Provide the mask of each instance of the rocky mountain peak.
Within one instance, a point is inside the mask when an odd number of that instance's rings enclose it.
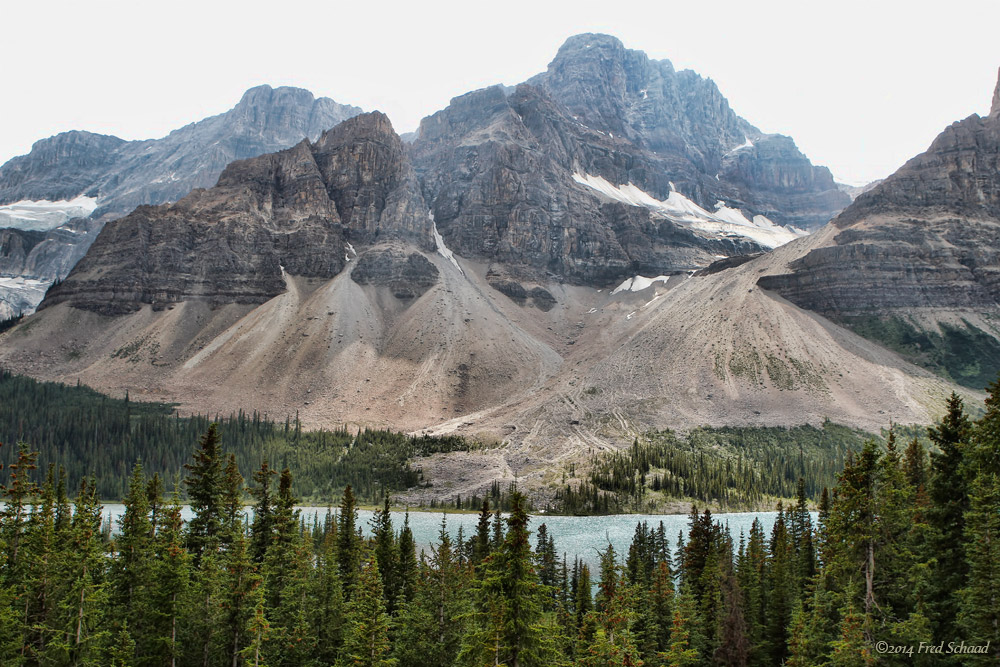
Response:
[[[573,61],[579,62],[608,63],[624,63],[626,56],[626,50],[622,42],[614,36],[600,33],[585,33],[569,37],[559,49],[555,57],[548,67],[549,71],[560,69]]]
[[[435,273],[403,251],[387,252],[386,245],[434,250],[433,226],[402,143],[384,113],[374,112],[352,118],[324,133],[314,145],[306,139],[286,150],[234,162],[227,166],[214,188],[196,190],[173,205],[140,206],[128,216],[109,222],[88,252],[63,283],[51,288],[41,308],[62,302],[106,314],[130,313],[149,303],[157,310],[188,300],[222,304],[259,304],[285,291],[289,276],[330,280],[356,260],[366,263],[364,284],[389,284],[396,294],[412,299],[418,291],[404,289],[402,283],[419,274],[424,282],[433,281]]]
[[[242,109],[251,107],[263,108],[269,106],[291,102],[300,104],[313,102],[316,97],[308,90],[295,87],[285,86],[274,88],[267,84],[263,84],[248,89],[234,109]]]
[[[114,136],[98,134],[84,131],[68,131],[34,142],[30,154],[13,158],[0,167],[0,205],[27,199],[56,201],[70,199],[81,194],[93,194],[92,171],[105,169],[115,161],[117,152],[126,141]]]
[[[920,351],[917,361],[942,358],[953,380],[979,389],[996,377],[999,344],[991,321],[1000,311],[1000,131],[996,92],[990,116],[972,115],[945,128],[926,151],[912,159],[870,191],[863,194],[834,221],[824,239],[788,265],[789,273],[761,277],[759,286],[776,291],[793,303],[849,325],[857,325],[858,333],[894,345],[893,328],[903,321]],[[965,365],[957,351],[976,361]]]
[[[377,140],[387,141],[394,148],[402,149],[402,143],[395,131],[388,117],[379,110],[366,113],[361,113],[343,122],[324,132],[315,145],[317,150],[324,151],[331,147],[339,145],[346,141]]]
[[[223,116],[226,124],[234,126],[238,132],[246,132],[252,135],[259,134],[265,136],[270,133],[279,136],[304,135],[312,140],[316,139],[322,131],[328,129],[341,120],[362,112],[361,108],[339,104],[328,98],[316,98],[309,90],[285,86],[274,88],[265,84],[247,90],[237,105]],[[330,119],[336,119],[331,125]]]

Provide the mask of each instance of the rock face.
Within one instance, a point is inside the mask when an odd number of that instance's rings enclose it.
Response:
[[[524,84],[509,94],[497,86],[455,99],[450,107],[424,120],[412,151],[426,200],[430,201],[438,228],[450,248],[462,256],[483,258],[535,278],[548,273],[571,282],[604,284],[636,273],[685,271],[709,262],[712,255],[729,255],[758,250],[760,246],[745,238],[724,239],[703,234],[665,219],[657,219],[645,208],[604,199],[572,179],[575,173],[599,174],[618,184],[632,182],[656,192],[658,185],[669,192],[666,176],[644,164],[611,137],[580,125],[542,89]]]
[[[944,322],[997,337],[1000,333],[987,322],[1000,311],[1000,115],[996,101],[989,117],[971,116],[946,128],[924,153],[914,158],[872,190],[859,196],[853,204],[831,223],[831,231],[789,265],[789,273],[761,277],[759,286],[775,291],[796,304],[843,323],[865,322],[871,334],[871,319],[885,322],[901,317],[918,330],[941,336],[936,323]],[[979,374],[995,375],[995,370],[983,371]],[[986,324],[977,320],[984,314]]]
[[[52,201],[69,200],[78,195],[97,196],[99,183],[121,158],[119,152],[126,145],[131,143],[113,136],[102,135],[83,131],[69,131],[35,142],[29,154],[13,158],[0,167],[0,203],[4,204],[24,200],[45,200]]]
[[[90,216],[94,223],[75,220],[51,231],[43,241],[34,244],[32,255],[17,264],[0,255],[0,274],[48,281],[63,278],[89,247],[105,222],[125,214],[138,206],[176,201],[195,188],[212,186],[228,163],[287,148],[305,138],[316,139],[323,131],[362,111],[355,107],[341,105],[327,98],[316,99],[310,92],[298,88],[260,86],[248,91],[231,111],[185,126],[158,140],[125,141],[116,137],[73,131],[36,142],[28,155],[17,157],[0,166],[0,205],[24,201],[60,202],[82,196],[97,198],[97,207]],[[10,235],[20,234],[18,220],[5,218]],[[0,288],[0,299],[11,295]]]
[[[100,203],[94,217],[109,215],[120,216],[143,204],[159,204],[178,200],[196,187],[211,187],[226,165],[237,159],[243,159],[286,148],[305,138],[316,139],[323,131],[360,112],[359,108],[338,104],[328,98],[315,98],[309,91],[287,87],[273,88],[265,85],[248,90],[238,104],[228,112],[185,126],[160,139],[127,142],[116,137],[76,131],[67,132],[36,142],[29,154],[12,159],[0,167],[0,205],[25,200],[67,200],[79,195],[97,197]]]
[[[528,275],[551,273],[573,282],[601,283],[644,272],[674,272],[704,267],[717,256],[759,251],[760,245],[740,234],[710,234],[621,201],[610,201],[573,180],[573,175],[601,177],[613,187],[636,186],[646,200],[666,200],[675,192],[712,213],[719,202],[744,211],[748,220],[762,214],[776,223],[815,228],[849,203],[849,197],[838,191],[828,170],[812,166],[787,137],[763,134],[732,111],[714,83],[688,71],[676,72],[668,61],[651,61],[642,52],[626,50],[617,39],[604,35],[580,35],[567,40],[546,72],[511,90],[497,86],[455,98],[449,107],[425,119],[412,146],[414,161],[439,228],[448,245],[461,254],[520,268]]]
[[[872,190],[861,196],[832,223],[837,231],[829,244],[814,248],[793,263],[791,274],[763,277],[760,286],[777,291],[803,307],[834,317],[909,308],[995,308],[1000,302],[1000,116],[981,117],[974,115],[947,128],[926,152],[914,158]]]
[[[360,285],[371,285],[387,287],[396,299],[408,300],[417,298],[438,282],[439,271],[424,255],[402,248],[392,246],[375,248],[363,253],[351,273],[352,280]]]
[[[159,309],[185,300],[203,300],[213,304],[263,302],[286,290],[286,275],[328,279],[340,273],[357,252],[353,247],[401,238],[426,249],[433,249],[432,225],[400,141],[384,114],[372,113],[354,117],[322,135],[314,145],[307,140],[286,151],[231,163],[213,189],[197,190],[174,205],[142,206],[126,217],[110,222],[66,280],[51,289],[42,307],[68,301],[77,307],[111,315],[133,312],[148,303]]]

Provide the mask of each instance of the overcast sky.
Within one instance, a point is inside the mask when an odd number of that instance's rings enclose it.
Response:
[[[583,32],[607,32],[656,59],[666,58],[715,81],[736,112],[764,131],[789,134],[814,163],[829,166],[840,181],[859,183],[886,176],[925,147],[948,124],[971,114],[988,112],[1000,60],[1000,1],[899,2],[884,0],[817,2],[622,0],[558,2],[526,0],[382,3],[332,0],[247,0],[230,4],[210,0],[157,2],[75,0],[5,3],[0,57],[0,162],[29,151],[33,141],[74,128],[134,139],[158,137],[182,125],[232,108],[246,88],[262,83],[299,86],[341,102],[386,112],[399,132],[416,129],[420,118],[444,107],[453,96],[494,83],[515,84],[544,69],[566,37]]]

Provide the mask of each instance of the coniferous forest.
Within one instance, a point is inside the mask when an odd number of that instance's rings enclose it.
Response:
[[[891,432],[883,448],[871,440],[849,455],[832,488],[821,490],[816,521],[810,513],[805,479],[797,484],[797,500],[782,508],[769,535],[756,521],[748,534],[732,535],[706,511],[691,507],[688,535],[668,536],[661,527],[639,524],[627,553],[604,549],[597,571],[560,553],[557,536],[530,521],[523,496],[514,491],[506,518],[484,502],[475,534],[453,540],[444,525],[429,554],[417,554],[410,527],[393,525],[387,503],[372,519],[372,538],[361,537],[354,492],[346,486],[338,511],[307,526],[298,516],[292,471],[262,462],[247,484],[213,423],[201,437],[187,465],[183,484],[194,518],[182,521],[178,487],[168,494],[158,476],[148,477],[137,464],[129,479],[124,512],[111,536],[103,531],[96,479],[84,476],[71,501],[65,474],[53,464],[38,470],[35,453],[22,445],[10,467],[0,522],[0,665],[210,666],[484,666],[881,665],[998,664],[1000,639],[1000,387],[994,384],[983,417],[972,422],[958,396],[949,398],[946,416],[930,430],[931,454],[915,439],[903,444]],[[244,512],[245,493],[251,498],[252,520]]]
[[[171,405],[111,398],[84,386],[69,386],[52,382],[42,382],[0,370],[0,443],[27,442],[39,453],[38,462],[43,468],[52,464],[65,470],[68,489],[78,489],[83,478],[93,474],[98,499],[117,500],[126,496],[133,464],[141,460],[149,476],[157,474],[169,483],[182,471],[192,444],[215,421],[224,449],[235,457],[240,471],[247,477],[267,458],[280,468],[288,466],[296,470],[295,493],[304,501],[327,501],[351,484],[357,497],[371,503],[383,495],[423,484],[422,473],[409,464],[414,457],[469,448],[467,442],[457,436],[413,437],[383,429],[304,431],[297,418],[285,417],[279,421],[257,412],[210,417],[201,415],[180,418]],[[0,463],[10,464],[16,458],[16,448],[0,447]]]

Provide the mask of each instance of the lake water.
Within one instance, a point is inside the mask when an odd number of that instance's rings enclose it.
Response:
[[[549,534],[554,538],[557,552],[566,554],[569,564],[577,557],[588,563],[594,573],[599,559],[598,553],[612,543],[618,556],[625,557],[637,524],[644,521],[655,529],[662,520],[672,550],[676,549],[678,533],[683,532],[687,540],[688,515],[645,515],[629,514],[600,516],[557,516],[531,515],[529,528],[532,532],[532,545],[536,545],[535,534],[539,525],[546,524]],[[461,525],[466,540],[475,533],[478,514],[448,514],[420,511],[409,513],[409,524],[417,545],[418,553],[422,549],[429,554],[431,545],[437,542],[443,516],[449,533],[455,539]],[[753,520],[759,518],[766,536],[770,535],[777,512],[747,512],[743,513],[722,513],[714,515],[715,520],[729,527],[734,540],[738,542],[741,531],[748,536]],[[327,508],[301,507],[302,515],[309,525],[317,516],[321,523],[327,512]],[[104,504],[104,516],[111,516],[114,528],[125,507],[120,504]],[[374,513],[370,510],[358,510],[358,522],[367,536],[371,534],[369,523]],[[391,515],[394,529],[398,531],[403,526],[404,512],[392,511]],[[182,512],[186,521],[193,515],[186,505]],[[812,513],[814,523],[817,516]]]

